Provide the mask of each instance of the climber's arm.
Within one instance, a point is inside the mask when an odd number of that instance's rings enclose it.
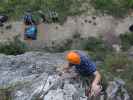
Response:
[[[92,83],[91,90],[91,95],[90,93],[91,96],[96,95],[98,95],[100,93],[101,89],[101,87],[99,83],[100,83],[101,79],[101,73],[100,75],[99,71],[95,71],[94,74],[94,79]]]
[[[100,75],[99,71],[95,71],[97,72],[94,72],[94,79],[92,84],[99,84],[101,80],[101,73]]]

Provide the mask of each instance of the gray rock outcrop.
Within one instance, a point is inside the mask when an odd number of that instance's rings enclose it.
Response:
[[[63,59],[64,53],[55,53],[53,54],[49,53],[33,52],[29,52],[24,54],[15,56],[8,56],[1,54],[0,55],[0,100],[125,100],[130,100],[130,98],[127,91],[124,87],[125,83],[121,80],[116,80],[112,82],[109,82],[109,84],[105,92],[106,93],[101,94],[98,98],[90,98],[90,99],[85,96],[85,91],[84,87],[81,86],[80,82],[77,81],[73,79],[70,79],[70,75],[64,75],[67,77],[61,78],[58,74],[57,67],[65,63]],[[9,95],[8,99],[7,98]]]

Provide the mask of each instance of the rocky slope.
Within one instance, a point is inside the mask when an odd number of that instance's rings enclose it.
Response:
[[[36,43],[39,45],[40,43],[42,46],[42,42],[44,43],[48,42],[49,45],[52,41],[54,41],[58,40],[59,42],[61,41],[69,38],[72,37],[73,34],[77,33],[81,34],[81,37],[97,36],[101,35],[105,37],[111,34],[116,37],[121,34],[129,31],[130,24],[131,26],[132,24],[133,18],[132,16],[128,16],[125,18],[121,19],[117,19],[111,16],[106,16],[108,15],[102,16],[98,16],[86,14],[84,15],[72,17],[69,17],[63,25],[57,24],[59,23],[55,23],[49,24],[43,23],[39,25],[38,26],[38,34]],[[17,21],[19,22],[10,22],[6,23],[4,27],[2,29],[0,26],[0,36],[1,34],[0,40],[4,40],[10,38],[11,38],[16,35],[21,35],[23,39],[24,26],[22,21]],[[10,27],[10,28],[7,27],[11,26]]]
[[[81,81],[77,81],[69,78],[71,74],[67,75],[64,75],[64,76],[63,80],[58,74],[58,70],[62,69],[61,68],[60,65],[61,65],[66,62],[63,59],[64,53],[56,53],[56,54],[36,52],[29,52],[22,55],[12,56],[8,56],[1,54],[0,55],[0,100],[130,100],[130,98],[127,91],[124,87],[125,83],[121,80],[115,80],[109,83],[105,92],[102,93],[99,97],[95,98],[88,98],[85,96],[85,92],[83,86],[81,85]]]

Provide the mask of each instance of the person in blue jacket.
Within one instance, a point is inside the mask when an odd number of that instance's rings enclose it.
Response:
[[[25,30],[24,31],[24,39],[27,40],[36,40],[37,38],[37,27],[35,22],[32,17],[32,15],[30,11],[28,11],[26,15],[24,17]]]
[[[84,52],[78,51],[71,51],[67,53],[66,58],[68,62],[68,65],[64,66],[64,71],[67,72],[70,68],[74,67],[74,68],[76,72],[79,75],[83,77],[85,77],[89,79],[91,77],[89,76],[94,76],[94,77],[91,84],[91,90],[88,91],[90,91],[89,95],[92,96],[98,95],[100,93],[101,89],[100,80],[101,82],[101,76],[99,72],[96,67],[96,64],[90,59],[91,58],[87,56]]]

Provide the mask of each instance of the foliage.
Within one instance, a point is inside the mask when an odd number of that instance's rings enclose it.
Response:
[[[106,70],[113,72],[117,74],[120,74],[118,73],[120,69],[121,71],[120,72],[124,70],[125,71],[128,69],[129,65],[131,62],[126,55],[127,54],[119,53],[121,54],[111,53],[113,54],[108,54],[105,59],[104,62],[105,67],[106,65]]]
[[[120,36],[122,47],[123,50],[126,50],[130,48],[133,44],[133,33],[124,33],[126,34],[121,34]]]
[[[113,78],[119,78],[123,79],[126,83],[126,85],[131,93],[133,93],[133,90],[132,86],[133,82],[133,75],[132,71],[133,69],[133,63],[132,59],[128,58],[127,54],[125,53],[111,53],[109,54],[105,57],[104,62],[100,65],[99,69],[100,67],[101,72],[104,77],[105,80],[109,80]]]
[[[9,89],[0,89],[0,100],[12,100],[11,97],[11,92],[13,92]]]
[[[63,52],[71,49],[72,41],[71,37],[70,39],[60,40],[61,41],[55,40],[50,43],[52,44],[45,45],[45,48],[44,46],[43,51],[54,53],[57,52]]]
[[[83,3],[88,3],[88,0],[1,0],[0,7],[0,13],[2,13],[6,14],[10,17],[14,19],[21,18],[23,18],[22,17],[26,11],[30,9],[33,13],[38,13],[36,12],[41,11],[43,12],[46,17],[47,15],[48,20],[51,20],[50,15],[50,13],[54,11],[58,14],[59,20],[61,22],[62,22],[68,17],[66,16],[70,16],[77,15],[83,13],[83,12],[88,10],[88,8],[84,9],[81,9]],[[97,9],[102,12],[105,13],[110,14],[114,16],[124,16],[127,12],[128,14],[129,9],[132,9],[133,7],[133,0],[91,0],[92,5]]]
[[[112,48],[111,48],[107,45],[106,45],[105,41],[104,41],[100,38],[90,37],[85,41],[82,42],[84,43],[80,42],[83,43],[80,45],[84,45],[83,50],[87,50],[89,54],[93,57],[94,60],[103,60],[106,54],[110,52],[111,50],[112,52]]]
[[[133,0],[126,0],[125,3],[125,5],[129,7],[129,8],[133,8]]]
[[[15,89],[16,91],[16,87],[18,90],[18,87],[22,86],[26,86],[31,85],[31,82],[27,81],[18,81],[15,83],[11,83],[13,84],[6,85],[2,87],[0,87],[0,100],[13,100],[12,97],[12,93]]]
[[[82,12],[84,12],[80,10],[80,7],[83,1],[71,0],[1,0],[0,7],[0,12],[3,13],[7,14],[9,17],[16,18],[22,18],[22,17],[27,10],[31,10],[34,13],[36,13],[41,10],[44,14],[45,15],[48,17],[50,17],[50,13],[53,11],[57,12],[59,19],[59,21],[64,21],[64,18],[65,20],[67,16],[71,15],[75,15],[80,13]],[[71,9],[76,9],[74,10]]]
[[[112,51],[112,50],[111,46],[107,45],[106,42],[101,38],[103,37],[87,37],[89,38],[85,37],[83,39],[80,35],[80,33],[77,33],[73,34],[71,41],[72,40],[71,42],[73,44],[71,45],[71,49],[83,50],[88,51],[88,54],[95,60],[104,60],[105,55]]]
[[[109,14],[114,16],[117,17],[122,17],[126,15],[128,13],[129,9],[132,9],[133,7],[133,0],[91,0],[91,1],[95,8],[103,13]]]
[[[84,50],[85,49],[89,51],[98,51],[96,50],[101,51],[105,50],[105,44],[104,44],[102,39],[93,37],[90,37],[86,40],[88,41],[84,41],[86,46],[85,46]]]
[[[4,43],[1,43],[0,46],[0,53],[3,53],[9,55],[14,55],[21,54],[27,51],[27,49],[26,44],[21,41],[17,35],[16,37],[15,35],[14,40],[10,40]]]

